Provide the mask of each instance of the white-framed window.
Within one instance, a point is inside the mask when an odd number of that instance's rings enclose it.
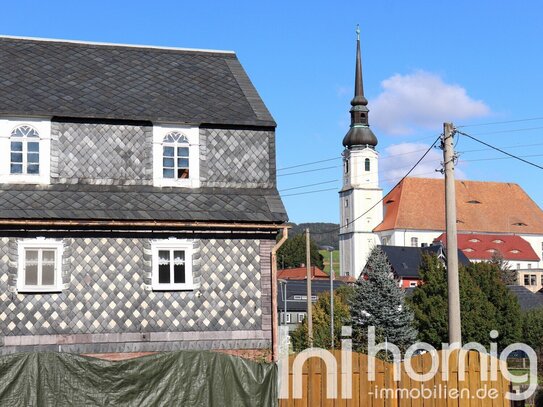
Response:
[[[417,283],[416,281],[412,281],[409,283],[409,287],[417,287]]]
[[[62,291],[62,265],[63,243],[59,241],[48,240],[39,238],[37,239],[18,241],[18,266],[17,289],[20,292],[57,292]]]
[[[302,323],[305,317],[305,314],[303,313],[298,313],[298,323]]]
[[[193,245],[192,241],[183,239],[169,239],[167,240],[153,241],[151,245],[152,249],[152,290],[159,290],[170,291],[179,290],[193,290],[198,288],[194,283],[192,265],[193,249]]]
[[[50,180],[51,122],[43,119],[22,119],[0,118],[0,182],[15,183],[49,184]]]
[[[411,240],[411,246],[414,247],[418,247],[418,238],[416,237],[412,237]]]
[[[177,125],[153,125],[153,178],[155,186],[182,187],[197,188],[200,186],[199,161],[199,131],[198,127],[194,127]]]
[[[285,315],[286,319],[285,318],[286,323],[290,323],[291,321],[291,317],[290,313],[286,313]]]

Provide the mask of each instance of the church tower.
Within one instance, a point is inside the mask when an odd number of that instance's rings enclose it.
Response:
[[[343,140],[343,186],[339,193],[340,199],[340,223],[341,227],[339,235],[340,261],[340,270],[342,275],[349,275],[358,278],[366,263],[367,258],[373,247],[380,243],[377,235],[373,233],[373,229],[383,221],[382,190],[379,186],[378,167],[378,154],[375,148],[378,142],[376,137],[369,126],[367,100],[364,95],[363,87],[360,45],[360,31],[357,26],[357,41],[354,97],[351,102],[351,123],[350,128]]]

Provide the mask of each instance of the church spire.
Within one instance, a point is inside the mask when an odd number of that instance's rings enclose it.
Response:
[[[356,65],[355,72],[355,90],[353,99],[351,101],[351,107],[350,111],[351,117],[351,122],[350,129],[343,140],[343,144],[346,148],[361,147],[367,147],[374,148],[378,142],[376,137],[369,127],[368,115],[369,111],[367,107],[368,102],[364,95],[363,86],[361,57],[360,46],[360,30],[358,24],[356,29],[357,37]]]

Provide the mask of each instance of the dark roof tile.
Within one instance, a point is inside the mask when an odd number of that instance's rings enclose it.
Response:
[[[35,115],[92,118],[185,122],[201,124],[276,126],[272,118],[234,53],[165,49],[159,48],[70,42],[62,41],[0,37],[0,114],[13,115]]]
[[[185,220],[204,221],[283,222],[287,220],[285,208],[276,205],[269,207],[267,197],[278,195],[277,189],[236,189],[234,195],[227,189],[203,188],[197,189],[140,187],[93,186],[92,185],[53,185],[36,187],[32,185],[0,185],[0,219],[84,219],[107,220],[162,220],[181,221]]]

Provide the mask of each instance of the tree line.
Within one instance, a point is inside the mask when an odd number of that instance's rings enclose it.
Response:
[[[393,278],[393,272],[384,253],[375,248],[368,259],[368,264],[363,275],[354,286],[344,286],[336,290],[334,297],[335,316],[334,321],[336,347],[340,344],[341,326],[351,326],[353,330],[353,348],[358,351],[366,352],[367,327],[375,326],[377,343],[388,341],[404,350],[416,341],[426,342],[439,349],[442,343],[448,343],[448,302],[447,275],[444,263],[434,255],[424,253],[419,271],[422,283],[408,295]],[[488,348],[490,342],[496,342],[500,350],[515,342],[526,343],[536,350],[540,362],[539,371],[543,374],[543,308],[522,313],[516,297],[508,289],[504,281],[505,274],[498,261],[474,263],[461,267],[459,271],[462,333],[462,342],[478,342]],[[322,293],[313,307],[314,346],[328,349],[331,345],[330,326],[330,293]],[[300,351],[307,347],[307,322],[305,321],[291,334],[291,342],[295,351]],[[493,329],[499,332],[498,339],[491,339],[489,334]]]

